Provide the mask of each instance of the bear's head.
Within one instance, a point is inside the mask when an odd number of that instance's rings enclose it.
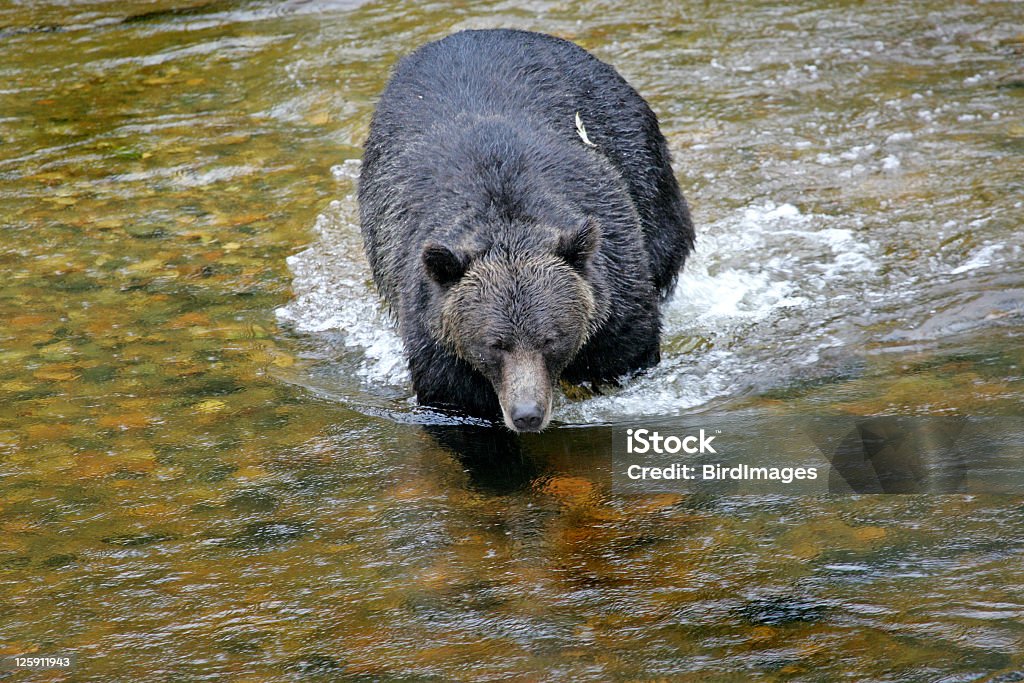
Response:
[[[553,237],[538,244],[528,236],[493,245],[478,253],[448,245],[428,243],[421,252],[424,268],[438,290],[440,315],[433,329],[440,341],[490,382],[498,398],[505,425],[515,432],[539,432],[550,422],[553,390],[559,376],[601,322],[602,315],[589,274],[600,242],[599,227],[589,218],[570,230],[548,232]]]

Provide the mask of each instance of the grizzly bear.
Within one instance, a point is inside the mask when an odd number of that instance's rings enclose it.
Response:
[[[670,293],[695,238],[689,212],[672,171],[667,147],[650,106],[616,71],[571,42],[543,34],[514,30],[463,31],[421,47],[398,63],[372,117],[358,189],[362,236],[377,287],[397,319],[419,403],[497,420],[516,432],[540,432],[550,421],[553,389],[557,381],[603,383],[659,362],[660,306]]]

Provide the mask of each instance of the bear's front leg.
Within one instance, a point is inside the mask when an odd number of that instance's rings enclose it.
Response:
[[[433,340],[426,340],[412,347],[407,341],[406,348],[410,359],[409,366],[414,389],[421,405],[463,412],[469,416],[501,421],[501,411],[499,402],[491,384],[467,363]]]

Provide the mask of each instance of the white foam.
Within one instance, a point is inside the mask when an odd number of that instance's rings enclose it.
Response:
[[[849,226],[851,221],[822,215],[806,214],[793,204],[767,201],[742,207],[710,223],[703,230],[664,312],[664,358],[657,367],[591,399],[572,401],[560,396],[555,405],[555,419],[570,422],[595,422],[630,415],[677,413],[744,390],[759,376],[785,365],[798,367],[817,362],[823,350],[844,343],[837,332],[820,322],[829,318],[852,284],[875,276],[874,247]],[[370,389],[382,385],[412,394],[403,350],[393,322],[379,301],[362,248],[354,196],[332,203],[314,225],[318,238],[308,249],[289,258],[295,299],[277,311],[278,319],[302,333],[342,332],[345,347],[355,352],[357,366],[352,370]],[[341,164],[333,170],[339,178],[351,178],[359,172],[357,164]],[[672,353],[672,347],[694,350]],[[780,347],[791,355],[782,358]]]
[[[337,179],[358,180],[361,168],[361,160],[357,159],[348,159],[341,163],[331,167],[331,173]]]
[[[767,203],[744,208],[738,216],[731,216],[712,226],[698,238],[695,252],[690,256],[665,313],[665,334],[684,333],[696,322],[710,326],[733,320],[762,320],[778,308],[803,305],[808,301],[796,293],[794,283],[784,275],[788,264],[775,253],[764,261],[771,264],[771,271],[761,268],[758,262],[748,257],[755,254],[759,260],[765,253],[764,225],[802,225],[806,219],[794,205]],[[741,262],[733,267],[728,266],[737,257]]]
[[[580,402],[559,401],[555,412],[558,420],[588,422],[619,419],[624,415],[673,414],[707,404],[717,398],[736,394],[786,365],[801,367],[819,362],[822,351],[844,343],[837,333],[822,323],[843,298],[837,295],[855,281],[874,278],[877,270],[872,256],[876,247],[849,228],[827,227],[833,217],[803,214],[795,205],[766,202],[751,205],[714,221],[702,231],[663,315],[665,342],[687,338],[703,340],[686,353],[664,354],[661,364],[615,390]]]
[[[907,131],[901,131],[888,135],[885,141],[888,144],[898,143],[910,140],[914,137],[914,133]]]
[[[993,257],[998,253],[1004,249],[1004,245],[999,243],[994,244],[988,244],[974,252],[968,260],[961,265],[951,270],[950,274],[958,274],[986,267],[993,264],[994,260]]]
[[[357,225],[354,198],[350,196],[344,200],[332,202],[324,213],[319,216],[314,227],[319,239],[307,249],[288,258],[287,262],[294,275],[293,282],[294,300],[275,311],[279,321],[290,324],[297,332],[312,333],[337,330],[343,333],[345,345],[363,353],[357,372],[366,383],[403,387],[408,385],[408,375],[401,342],[390,318],[381,304],[373,285],[370,269],[364,255]]]

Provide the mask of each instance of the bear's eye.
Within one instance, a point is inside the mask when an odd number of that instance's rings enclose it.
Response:
[[[542,341],[543,348],[548,349],[552,348],[556,344],[557,340],[554,336],[548,336]]]
[[[511,345],[507,342],[503,340],[493,340],[489,345],[491,349],[497,352],[507,352],[511,351]]]

